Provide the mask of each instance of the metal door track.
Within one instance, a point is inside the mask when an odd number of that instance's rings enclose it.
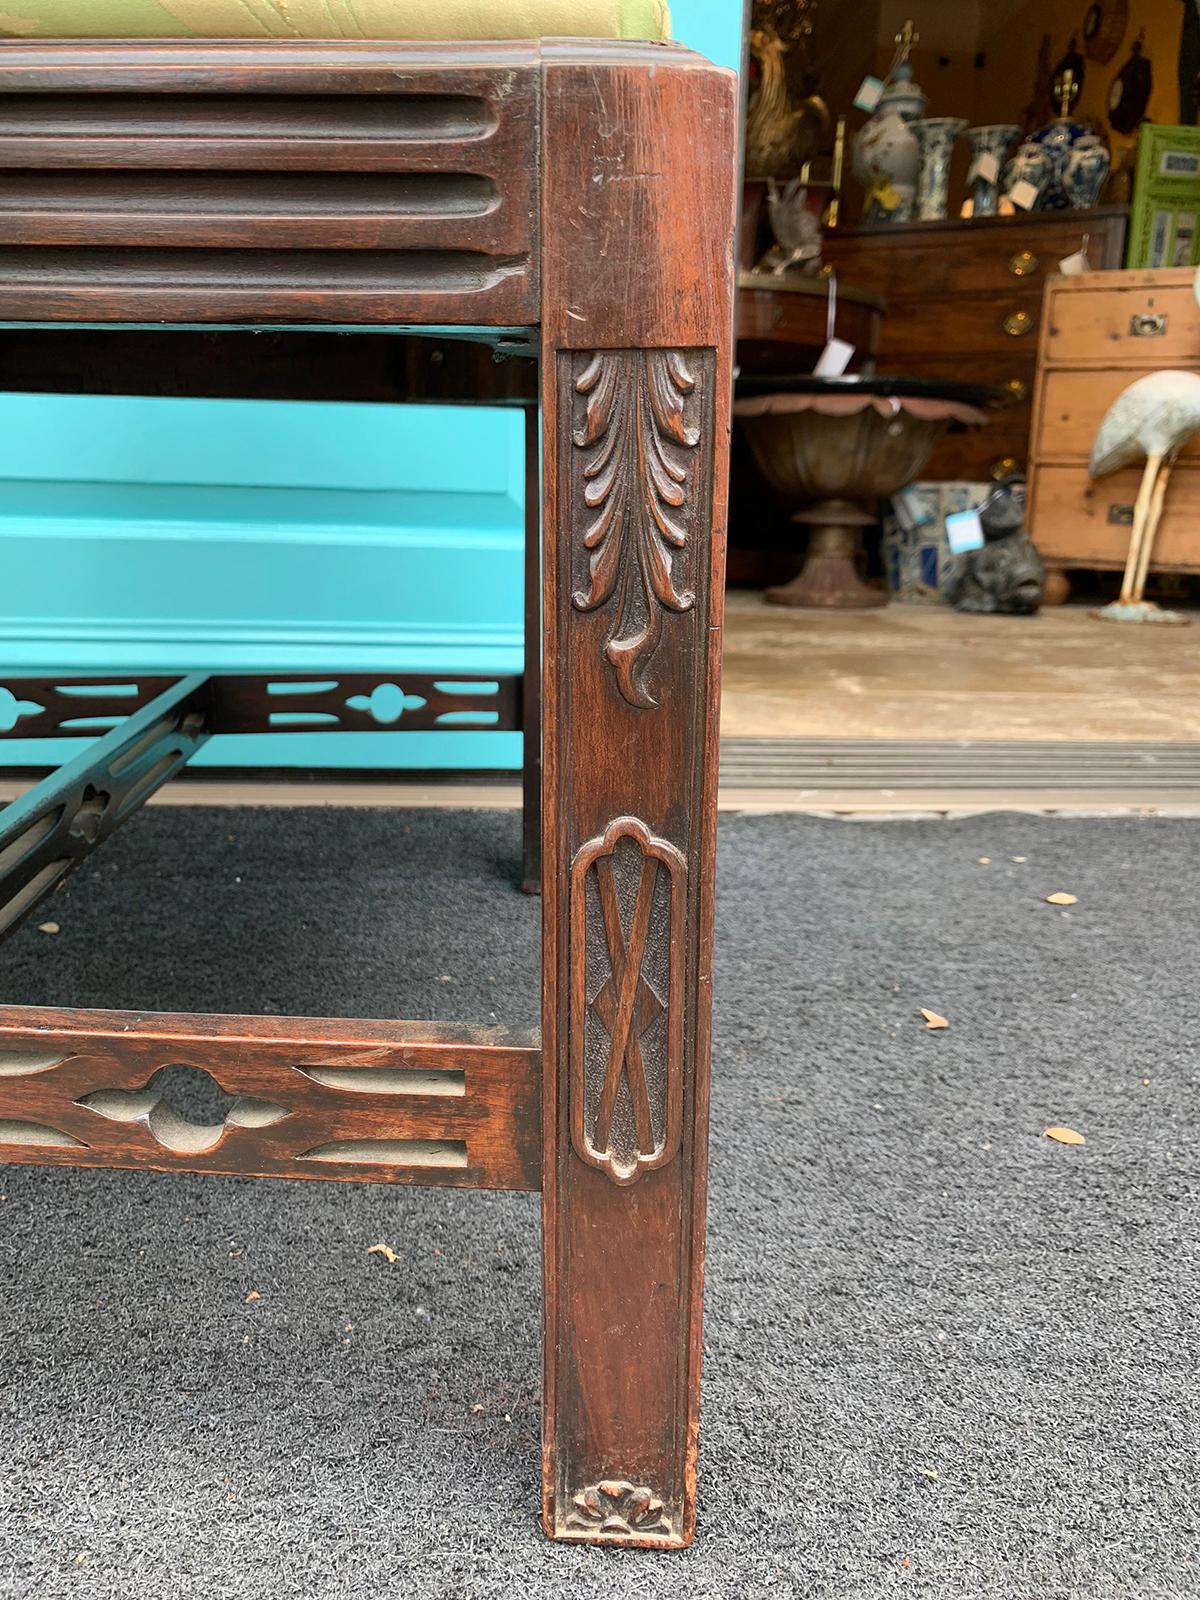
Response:
[[[1135,804],[1139,797],[1162,792],[1200,794],[1200,743],[1094,743],[1054,741],[927,741],[766,738],[734,737],[722,741],[720,780],[725,790],[772,790],[809,793],[857,791],[978,793],[982,797],[999,791],[1029,793],[1125,794]]]

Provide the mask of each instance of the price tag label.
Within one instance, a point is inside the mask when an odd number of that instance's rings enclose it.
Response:
[[[828,341],[814,369],[814,375],[824,377],[835,377],[843,374],[856,349],[852,344],[833,336]]]
[[[866,75],[863,80],[852,102],[855,107],[865,112],[873,112],[877,107],[884,90],[885,85],[883,81],[871,75]]]
[[[1019,180],[1009,192],[1009,198],[1016,207],[1025,210],[1029,210],[1036,204],[1040,192],[1037,186],[1027,180]]]
[[[950,514],[945,519],[946,536],[948,545],[952,553],[961,554],[984,548],[985,539],[978,511],[973,509]]]
[[[905,532],[910,534],[915,531],[915,525],[908,505],[902,493],[893,497],[891,502],[893,513],[900,526]]]
[[[1090,265],[1085,251],[1081,250],[1061,260],[1058,264],[1058,271],[1064,275],[1073,275],[1090,271]]]
[[[910,487],[901,491],[892,498],[892,505],[897,519],[906,532],[913,532],[934,521],[934,512],[923,497]]]
[[[984,152],[977,158],[968,176],[968,181],[981,180],[992,185],[998,181],[1000,169],[997,157],[992,152]]]

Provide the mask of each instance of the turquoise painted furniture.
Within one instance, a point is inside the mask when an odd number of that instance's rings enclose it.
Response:
[[[0,638],[0,672],[91,675],[132,669],[253,671],[266,668],[512,673],[522,670],[523,421],[516,411],[213,400],[183,401],[0,393]],[[191,762],[193,768],[241,765],[270,768],[520,771],[522,738],[517,733],[284,734],[210,740]],[[719,65],[741,67],[744,23],[741,0],[675,0],[672,31]],[[0,750],[3,767],[43,766],[64,761],[80,742],[10,740]],[[339,528],[317,514],[321,487],[359,508],[383,486],[368,527]],[[173,487],[158,503],[171,517],[158,521],[138,485]],[[279,425],[303,416],[304,449],[287,447]],[[229,495],[188,494],[192,485],[230,487]],[[331,465],[330,482],[314,484],[317,461]]]
[[[522,671],[523,419],[518,411],[334,403],[11,393],[0,395],[0,540],[5,576],[5,654],[9,670],[51,676],[134,670],[319,672],[322,666],[343,671],[513,673]],[[213,739],[195,765],[520,769],[520,734],[403,733],[401,717],[396,733],[307,735],[298,732]],[[0,758],[6,765],[58,763],[73,752],[75,741],[6,742]],[[0,699],[0,729],[13,726],[12,708]]]

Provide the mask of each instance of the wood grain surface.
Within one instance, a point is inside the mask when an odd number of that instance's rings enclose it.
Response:
[[[250,734],[302,729],[305,733],[395,731],[454,732],[472,728],[511,732],[523,728],[521,680],[518,675],[400,674],[217,674],[204,679],[205,723],[208,734]],[[0,740],[92,736],[108,724],[115,727],[172,687],[175,679],[117,674],[99,678],[66,675],[56,678],[10,676],[0,678],[0,692],[12,696],[12,726],[0,730]]]
[[[545,644],[544,946],[546,1329],[545,1514],[554,1537],[664,1546],[687,1544],[694,1531],[706,1157],[716,737],[731,356],[736,95],[733,77],[690,59],[677,69],[599,71],[568,61],[546,67],[543,193],[543,351]]]
[[[538,59],[535,45],[464,45],[456,52],[387,43],[65,42],[54,44],[7,41],[0,56],[0,319],[138,322],[524,325],[537,320],[536,241]]]
[[[167,1170],[296,1178],[535,1190],[540,1186],[540,1054],[536,1039],[499,1028],[301,1018],[172,1015],[2,1007],[0,1011],[0,1160],[20,1163]],[[199,1126],[175,1112],[154,1083],[163,1068],[182,1065],[203,1070],[234,1103],[223,1121]]]
[[[0,54],[0,322],[142,323],[149,392],[213,392],[231,346],[193,343],[176,363],[155,325],[486,327],[509,350],[541,345],[544,1057],[537,1041],[476,1029],[413,1024],[0,1010],[0,1158],[24,1162],[543,1189],[546,1269],[544,1524],[555,1538],[674,1548],[694,1535],[706,1177],[718,696],[731,379],[737,124],[737,79],[677,46],[573,41],[502,45],[7,42]],[[49,333],[44,349],[28,326],[7,347],[19,386],[88,390],[102,380],[106,348],[95,330]],[[162,1068],[203,1071],[228,1101],[223,1118],[196,1125],[172,1099]],[[537,757],[537,650],[531,646],[522,703],[507,683],[501,702]],[[306,357],[281,344],[245,392],[278,391]],[[259,688],[209,693],[255,727],[269,710]],[[380,345],[363,367],[372,398],[389,398],[395,375]],[[114,363],[121,388],[138,393],[135,357]],[[368,717],[373,690],[356,679],[353,712]],[[352,358],[343,357],[331,386],[351,389]],[[525,470],[535,485],[539,441],[530,433]],[[529,562],[528,607],[537,612],[537,564]],[[480,386],[521,402],[521,383]]]

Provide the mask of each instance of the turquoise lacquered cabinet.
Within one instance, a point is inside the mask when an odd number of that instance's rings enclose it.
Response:
[[[275,670],[292,672],[377,671],[517,672],[522,665],[523,421],[519,412],[348,404],[0,394],[0,550],[5,661],[11,671],[67,676],[126,670]],[[521,738],[514,734],[277,734],[209,742],[194,764],[519,768]],[[6,761],[62,759],[71,745],[15,742],[5,745]],[[13,711],[0,704],[0,720],[11,726]]]
[[[517,410],[0,393],[0,670],[51,676],[223,670],[329,673],[337,671],[512,673],[522,668],[523,418]],[[288,733],[210,741],[192,765],[520,769],[521,736],[507,733],[405,734],[402,717],[396,731],[369,735]],[[679,0],[674,9],[676,35],[716,61],[740,62],[743,10],[729,0]],[[75,744],[15,740],[4,743],[4,765],[58,762]],[[15,712],[0,696],[0,725],[11,726]]]

